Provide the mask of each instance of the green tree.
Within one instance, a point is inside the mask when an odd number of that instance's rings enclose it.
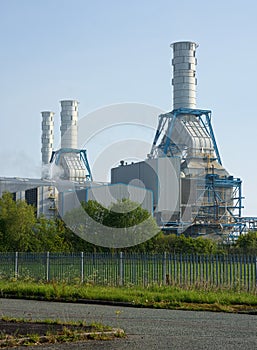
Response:
[[[139,206],[139,204],[131,201],[128,199],[122,199],[111,205],[107,214],[103,222],[107,226],[119,228],[128,228],[135,225],[139,224],[149,218],[150,215],[148,211]]]
[[[33,247],[34,251],[43,252],[47,251],[54,252],[69,252],[71,249],[71,242],[68,241],[66,235],[66,229],[63,223],[60,219],[51,220],[47,219],[42,215],[37,221],[34,229],[35,233],[34,238],[35,239]]]
[[[235,244],[236,251],[241,252],[247,254],[257,254],[257,232],[249,231],[247,234],[241,235],[238,239]]]
[[[36,223],[35,210],[32,206],[28,205],[25,201],[19,201],[15,202],[12,197],[11,193],[4,193],[0,201],[0,247],[1,251],[33,251],[34,239],[36,238],[34,228]]]
[[[96,244],[100,246],[102,245],[108,247],[108,242],[114,241],[116,242],[120,242],[123,247],[128,247],[149,239],[159,232],[158,226],[147,210],[142,209],[139,204],[126,199],[124,199],[112,204],[109,208],[104,208],[101,204],[91,200],[86,203],[82,203],[82,207],[74,209],[65,215],[64,220],[70,230],[77,234],[79,237],[87,239],[93,237],[92,241]]]
[[[47,251],[57,252],[70,251],[70,244],[66,239],[66,229],[61,220],[48,220],[43,216],[37,219],[35,215],[35,208],[24,201],[14,201],[10,193],[4,193],[0,201],[0,251],[40,252]]]
[[[198,238],[186,237],[183,235],[178,236],[174,234],[169,234],[167,235],[160,235],[156,243],[156,247],[155,251],[160,252],[164,252],[164,251],[172,253],[193,254],[215,254],[217,251],[217,245],[213,240],[205,238],[200,237]]]

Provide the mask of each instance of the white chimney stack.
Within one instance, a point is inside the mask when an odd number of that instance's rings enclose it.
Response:
[[[170,45],[173,49],[173,58],[172,62],[173,68],[173,77],[172,81],[173,89],[173,109],[185,108],[196,109],[196,88],[197,82],[195,77],[196,71],[196,67],[197,61],[195,56],[196,48],[199,46],[195,43],[186,41],[184,42],[176,42]]]
[[[42,138],[41,136],[42,144],[41,152],[42,156],[42,164],[44,165],[49,163],[50,161],[53,149],[54,137],[54,112],[47,111],[43,111],[42,113],[41,111],[42,117]]]
[[[77,127],[78,117],[78,101],[74,100],[63,100],[65,101],[61,101],[61,128],[60,126],[61,134],[61,149],[66,148],[77,149],[78,125]]]

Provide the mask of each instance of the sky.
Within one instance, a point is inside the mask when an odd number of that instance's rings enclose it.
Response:
[[[118,125],[116,131],[112,129],[111,147],[107,148],[108,133],[102,132],[85,143],[90,161],[93,165],[100,154],[105,155],[115,152],[115,134],[118,145],[129,138],[141,139],[142,143],[135,148],[142,152],[132,154],[133,158],[141,158],[151,144],[159,111],[172,111],[171,68],[172,53],[169,45],[176,41],[193,41],[198,43],[197,54],[197,108],[212,110],[212,120],[216,139],[224,166],[233,175],[243,180],[244,207],[243,216],[257,216],[257,182],[255,178],[257,171],[256,146],[257,114],[254,107],[257,97],[257,36],[257,4],[256,0],[234,1],[179,0],[137,1],[93,0],[0,0],[0,94],[1,98],[0,129],[0,176],[21,177],[41,177],[41,110],[55,111],[55,148],[59,146],[60,100],[75,99],[79,101],[79,117],[90,125],[95,115],[104,121],[106,108],[131,104],[138,106],[138,112],[146,123],[147,129],[140,120],[140,136],[134,125]],[[95,168],[97,180],[101,179],[101,170],[104,182],[110,169],[101,169],[99,158]],[[144,114],[149,107],[149,118]]]

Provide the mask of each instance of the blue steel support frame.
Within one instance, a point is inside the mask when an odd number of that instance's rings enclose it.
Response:
[[[174,125],[177,118],[181,115],[193,115],[197,117],[201,122],[208,134],[212,140],[218,163],[222,165],[221,159],[218,148],[213,129],[211,123],[211,110],[192,109],[184,108],[180,108],[159,116],[159,120],[157,129],[152,146],[150,156],[153,157],[154,150],[157,148],[161,149],[163,153],[167,156],[169,150],[172,150],[171,146],[172,142],[171,138]],[[159,139],[163,130],[168,119],[168,127],[166,131],[166,135],[165,144],[163,145],[156,146]],[[205,122],[202,117],[202,116],[205,116]]]
[[[151,150],[150,155],[153,156],[154,151],[156,147],[156,145],[162,132],[164,129],[166,123],[169,118],[168,119],[168,114],[171,118],[172,115],[169,113],[165,114],[163,114],[159,115],[158,119],[159,119],[157,128],[155,136],[153,142]]]
[[[211,116],[210,112],[205,114],[207,123],[208,124],[209,132],[210,135],[214,146],[215,154],[216,152],[217,159],[220,165],[222,165],[221,159],[218,148],[214,134],[214,133],[211,123],[211,119],[210,115]]]
[[[84,163],[88,172],[88,180],[94,181],[93,180],[93,179],[89,163],[87,158],[87,154],[86,150],[80,150],[80,157],[81,159]]]
[[[171,138],[172,132],[175,122],[175,121],[177,117],[177,114],[174,110],[173,113],[173,118],[169,120],[169,127],[167,132],[166,141],[164,146],[164,150],[163,151],[166,156],[167,154],[167,152],[169,148],[171,142]]]
[[[211,191],[217,200],[217,204],[218,208],[225,208],[230,214],[234,221],[233,223],[222,225],[225,227],[237,228],[238,233],[241,234],[245,226],[242,222],[241,212],[243,207],[242,204],[242,198],[243,200],[241,189],[242,182],[240,178],[234,178],[233,176],[229,176],[225,178],[221,178],[217,176],[210,174],[206,174],[206,190]],[[230,187],[232,191],[232,196],[229,201],[231,201],[234,203],[230,206],[227,206],[227,204],[223,203],[223,199],[219,195],[216,189],[225,189]],[[209,205],[212,205],[211,200]],[[219,217],[216,218],[219,220]]]
[[[82,160],[86,168],[88,173],[87,178],[88,180],[93,181],[92,173],[90,167],[87,157],[87,151],[84,149],[76,149],[66,148],[62,148],[57,151],[53,151],[52,154],[50,161],[50,163],[54,163],[53,162],[57,165],[59,164],[60,160],[61,154],[68,153],[74,153],[79,154],[80,158],[80,160]]]

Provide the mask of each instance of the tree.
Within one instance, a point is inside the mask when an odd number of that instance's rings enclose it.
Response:
[[[236,242],[235,246],[237,251],[244,253],[252,254],[256,254],[257,252],[257,232],[249,231],[248,233],[240,236]]]
[[[34,238],[35,239],[33,247],[34,251],[38,251],[43,252],[47,251],[54,252],[69,252],[71,249],[71,244],[66,238],[66,229],[62,221],[58,219],[52,220],[47,219],[42,215],[37,221],[34,229],[35,233]]]
[[[34,228],[36,223],[35,211],[33,207],[29,205],[24,201],[18,200],[20,201],[15,202],[12,197],[11,193],[4,193],[0,201],[0,247],[1,251],[33,251],[33,240],[35,236]]]
[[[217,252],[217,244],[213,240],[205,238],[197,237],[199,238],[186,237],[183,235],[178,236],[174,234],[165,235],[161,234],[156,241],[155,252],[164,252],[164,251],[172,253],[193,254],[213,254]]]
[[[82,203],[82,207],[74,209],[65,215],[64,220],[69,228],[80,237],[96,245],[112,248],[122,248],[132,246],[148,240],[159,232],[159,229],[155,221],[147,210],[141,208],[139,204],[131,201],[128,199],[124,199],[112,204],[109,208],[104,208],[101,204],[91,200],[86,203]]]
[[[61,252],[70,250],[70,245],[65,236],[66,229],[61,220],[48,220],[43,216],[37,219],[35,215],[35,208],[24,201],[20,200],[15,202],[10,193],[4,193],[0,201],[0,251],[5,252],[9,251],[32,252],[42,252],[44,251]]]

